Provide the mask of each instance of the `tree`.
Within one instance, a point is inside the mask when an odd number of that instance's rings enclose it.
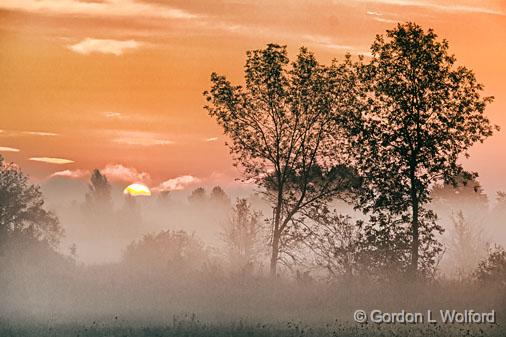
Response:
[[[409,272],[414,278],[418,274],[421,260],[425,253],[437,251],[437,246],[430,245],[429,238],[443,229],[435,223],[436,215],[425,207],[430,200],[430,189],[439,182],[454,183],[455,177],[463,176],[468,180],[477,175],[465,172],[458,160],[461,156],[468,157],[468,150],[472,145],[489,137],[497,127],[493,126],[484,114],[487,104],[492,103],[493,97],[481,97],[483,86],[478,83],[472,71],[464,67],[455,65],[455,57],[448,53],[448,44],[446,40],[440,41],[432,29],[425,31],[415,23],[397,24],[396,29],[388,30],[386,36],[377,36],[371,48],[372,58],[370,63],[362,66],[359,70],[366,91],[362,106],[363,111],[350,122],[351,135],[353,148],[357,149],[356,156],[357,171],[364,177],[364,193],[360,201],[366,211],[388,210],[394,215],[403,215],[409,223],[410,255]],[[428,259],[427,264],[435,261]]]
[[[231,216],[223,234],[224,240],[228,247],[228,253],[229,259],[233,267],[238,267],[242,272],[251,267],[257,258],[258,252],[259,219],[260,213],[252,210],[250,205],[246,199],[238,198],[232,212]]]
[[[201,240],[193,234],[190,234],[184,231],[172,231],[168,230],[153,234],[144,235],[142,239],[135,241],[128,245],[123,255],[123,262],[130,268],[137,270],[142,270],[149,273],[158,273],[161,275],[171,275],[182,276],[190,271],[200,270],[207,260],[207,253]]]
[[[488,247],[488,243],[483,240],[481,228],[471,222],[465,217],[463,212],[460,211],[452,217],[453,227],[453,231],[449,245],[449,253],[451,260],[451,264],[452,270],[460,280],[467,278],[476,268],[487,252]]]
[[[438,215],[439,220],[444,220],[440,223],[452,222],[452,217],[457,213],[462,212],[466,219],[475,222],[479,222],[486,218],[488,211],[488,197],[477,179],[473,178],[469,180],[461,176],[455,178],[454,183],[448,183],[436,185],[432,188],[430,196],[432,201],[430,206]]]
[[[315,209],[309,218],[318,225],[312,227],[305,222],[300,224],[305,229],[298,231],[303,236],[299,241],[304,242],[310,250],[314,253],[316,266],[317,265],[328,271],[330,277],[334,279],[342,278],[349,279],[355,274],[358,268],[357,261],[360,245],[357,228],[356,224],[352,222],[351,217],[342,215],[335,211],[331,211],[325,207],[320,209]]]
[[[489,251],[489,255],[485,260],[481,261],[478,267],[475,272],[475,275],[478,280],[484,283],[490,283],[498,285],[504,287],[506,286],[506,251],[501,246],[497,246]]]
[[[58,219],[54,213],[45,209],[43,196],[38,186],[30,184],[27,176],[14,163],[5,163],[3,157],[0,155],[0,247],[11,237],[26,236],[37,241],[44,241],[54,248],[56,247],[63,235],[63,229],[60,227]]]
[[[236,166],[242,168],[244,180],[255,183],[262,188],[273,209],[270,272],[275,277],[280,253],[280,242],[288,230],[294,217],[306,208],[322,203],[341,194],[351,182],[352,174],[343,163],[341,142],[337,118],[349,92],[346,81],[339,87],[332,85],[339,73],[319,64],[312,53],[303,47],[289,69],[286,47],[270,43],[266,48],[247,52],[244,87],[233,85],[223,76],[212,73],[211,78],[212,85],[210,91],[204,93],[209,103],[205,107],[211,117],[215,118],[231,141],[228,145]]]
[[[108,181],[106,176],[101,174],[101,173],[98,169],[94,169],[92,173],[90,178],[90,182],[88,186],[89,190],[85,197],[85,210],[94,218],[99,217],[103,217],[104,215],[111,214],[112,208],[111,186]]]
[[[190,197],[189,195],[188,200],[192,203],[202,204],[208,200],[207,192],[206,191],[203,187],[199,187],[192,191]]]
[[[223,207],[230,207],[231,205],[230,199],[223,189],[219,186],[215,186],[212,190],[210,196],[210,201],[215,204],[214,205],[214,206]]]

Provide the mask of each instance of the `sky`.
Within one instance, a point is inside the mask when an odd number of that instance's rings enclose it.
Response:
[[[440,37],[448,40],[459,64],[473,69],[479,81],[485,85],[485,95],[495,95],[495,101],[486,111],[492,122],[506,130],[506,1],[370,0],[300,1],[230,0],[207,1],[119,0],[0,0],[0,153],[6,160],[15,162],[38,183],[59,175],[74,179],[87,179],[92,168],[99,168],[112,180],[144,183],[155,190],[181,190],[199,184],[232,184],[239,172],[233,167],[220,127],[206,114],[202,92],[210,87],[210,72],[225,74],[236,83],[241,83],[246,50],[261,48],[271,42],[287,45],[292,57],[302,45],[312,50],[320,61],[327,64],[334,58],[342,59],[345,53],[367,55],[375,34],[382,34],[398,22],[413,21],[427,28],[432,27]],[[499,132],[484,143],[475,146],[464,167],[479,172],[480,180],[489,194],[506,189],[506,132]]]

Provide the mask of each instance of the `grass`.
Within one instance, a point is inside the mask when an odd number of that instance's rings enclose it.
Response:
[[[180,319],[175,317],[172,323],[166,325],[144,326],[119,322],[117,317],[111,322],[93,322],[89,324],[43,324],[29,323],[25,324],[8,322],[0,322],[0,337],[7,337],[205,337],[336,337],[370,337],[403,336],[416,337],[420,336],[449,337],[455,336],[492,337],[505,337],[506,329],[499,325],[472,325],[458,324],[450,325],[430,324],[408,325],[390,325],[343,323],[337,321],[319,326],[312,326],[301,323],[293,322],[270,324],[252,324],[241,321],[228,324],[209,324],[198,321],[193,314]]]

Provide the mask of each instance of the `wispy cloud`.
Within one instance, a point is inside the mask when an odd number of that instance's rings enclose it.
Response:
[[[60,165],[63,164],[67,164],[74,163],[74,161],[72,160],[60,158],[48,157],[32,157],[28,160],[34,161],[47,163],[52,164],[56,164]]]
[[[0,134],[4,137],[9,137],[30,136],[39,136],[48,137],[59,136],[59,134],[57,133],[45,131],[18,131],[4,130],[0,130]]]
[[[169,179],[161,183],[157,186],[152,189],[152,190],[161,192],[162,191],[169,191],[182,190],[191,185],[200,182],[200,179],[196,177],[189,175],[183,175],[185,176],[180,176],[175,178]]]
[[[4,0],[0,2],[0,8],[56,15],[67,15],[98,16],[109,16],[116,17],[121,16],[162,18],[171,19],[192,19],[199,16],[185,10],[161,4],[141,2],[130,0],[115,0],[93,1],[71,0]]]
[[[80,169],[74,170],[70,170],[66,169],[68,170],[58,171],[53,173],[50,177],[66,177],[70,178],[77,179],[85,177],[89,175],[89,171]]]
[[[357,46],[347,44],[343,44],[336,41],[331,38],[331,37],[323,35],[312,35],[306,34],[299,37],[305,42],[317,45],[321,47],[338,50],[349,53],[353,54],[364,55],[370,55],[370,53],[364,46],[364,48]]]
[[[20,152],[20,150],[16,148],[8,147],[4,147],[0,146],[0,152]]]
[[[80,54],[87,55],[93,53],[112,54],[118,56],[123,54],[126,50],[133,49],[137,49],[141,44],[134,40],[124,40],[126,41],[107,39],[102,39],[86,38],[80,42],[72,45],[67,45],[68,49]]]
[[[112,181],[129,182],[127,183],[136,182],[141,182],[148,183],[151,181],[151,177],[149,173],[137,170],[136,168],[125,166],[121,164],[108,164],[103,168],[99,171],[108,178],[108,180]],[[75,179],[79,179],[87,177],[90,175],[90,170],[82,169],[71,170],[67,169],[68,170],[57,171],[50,175],[50,177],[65,177]]]
[[[156,133],[144,132],[122,132],[114,138],[113,137],[113,142],[120,144],[136,146],[162,146],[174,144],[174,142],[166,138],[162,135]]]
[[[138,170],[132,167],[128,167],[121,164],[109,164],[101,170],[101,173],[105,175],[108,179],[113,181],[136,182],[141,182],[146,183],[151,180],[149,173],[145,172],[138,171]]]
[[[383,13],[372,11],[367,11],[366,14],[371,17],[376,21],[386,23],[395,23],[399,22],[399,20],[389,19],[390,18],[385,18]]]
[[[104,116],[107,118],[112,119],[123,118],[124,116],[123,114],[119,112],[115,112],[111,111],[112,112],[104,112]]]
[[[204,139],[205,142],[213,142],[218,140],[220,138],[216,137],[212,137]]]
[[[442,3],[437,1],[421,0],[354,0],[360,2],[364,2],[378,4],[401,6],[416,7],[425,8],[433,10],[449,12],[456,13],[471,13],[480,14],[501,15],[506,15],[506,13],[501,9],[483,6],[470,5],[466,4],[451,2],[453,3]]]
[[[23,131],[22,133],[27,135],[42,136],[57,136],[60,134],[51,132],[35,131]]]

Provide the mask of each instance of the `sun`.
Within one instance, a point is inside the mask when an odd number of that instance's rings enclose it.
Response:
[[[145,185],[141,183],[133,183],[128,186],[124,189],[123,193],[126,194],[133,196],[151,196],[151,192],[149,188]]]

